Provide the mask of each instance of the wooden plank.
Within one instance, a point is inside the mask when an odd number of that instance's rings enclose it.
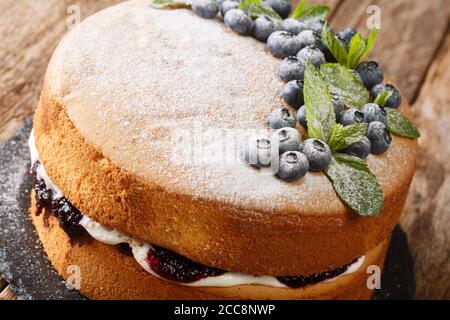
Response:
[[[435,0],[431,1],[415,0],[345,0],[337,9],[331,20],[333,27],[337,30],[346,27],[352,27],[363,33],[368,33],[367,22],[367,9],[369,5],[377,5],[381,11],[381,29],[376,46],[372,54],[410,102],[414,102],[424,77],[431,62],[445,35],[450,11],[448,0]]]
[[[1,276],[0,274],[0,292],[3,291],[3,290],[8,284]]]
[[[50,57],[59,40],[68,30],[67,21],[68,16],[66,12],[69,2],[58,0],[37,1],[31,0],[24,1],[5,0],[1,1],[0,38],[0,89],[0,142],[8,137],[18,128],[25,118],[32,114],[38,99],[44,74]],[[120,2],[119,0],[107,0],[95,1],[83,0],[77,2],[81,10],[81,17],[84,18],[96,11],[115,3]]]
[[[413,108],[422,137],[419,140],[419,146],[417,170],[413,181],[402,224],[408,235],[410,246],[415,259],[417,290],[417,297],[421,299],[450,299],[450,161],[450,144],[447,139],[450,131],[450,92],[448,88],[450,81],[450,33],[448,33],[446,39],[427,76],[419,97]]]
[[[4,290],[0,292],[0,300],[15,300],[17,299],[10,289],[10,287],[9,286],[4,289]]]

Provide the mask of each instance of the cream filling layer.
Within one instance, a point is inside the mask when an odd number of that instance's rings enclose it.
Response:
[[[152,270],[147,262],[148,251],[152,248],[151,244],[139,241],[131,237],[125,235],[114,229],[108,228],[92,220],[82,212],[83,216],[79,223],[95,240],[110,245],[116,245],[122,243],[127,243],[131,247],[134,258],[138,264],[142,266],[150,274],[163,280],[170,281],[161,277]],[[235,272],[227,272],[221,275],[206,277],[191,283],[184,283],[174,282],[181,285],[201,287],[229,287],[241,285],[261,285],[280,288],[290,288],[282,283],[274,276],[257,276],[245,273]],[[43,180],[48,188],[52,190],[58,199],[64,196],[62,192],[52,181],[45,171],[42,163],[37,169],[36,174],[37,178]],[[345,272],[331,279],[324,280],[323,282],[331,282],[343,276],[357,272],[364,262],[366,256],[362,256],[349,266]],[[36,147],[34,134],[34,130],[30,133],[29,144],[30,154],[32,164],[39,160],[39,154]]]

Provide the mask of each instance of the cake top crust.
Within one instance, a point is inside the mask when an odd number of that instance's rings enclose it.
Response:
[[[277,74],[280,61],[267,52],[263,43],[249,37],[243,37],[229,31],[219,19],[209,20],[199,18],[188,9],[158,10],[151,7],[150,1],[137,0],[120,4],[100,12],[88,18],[71,31],[58,46],[48,68],[47,81],[51,94],[61,98],[69,116],[84,137],[115,164],[149,182],[176,194],[183,194],[245,209],[269,212],[291,212],[316,215],[329,214],[334,215],[347,213],[349,209],[337,197],[330,182],[323,173],[309,173],[302,179],[289,183],[247,165],[241,157],[245,136],[255,131],[270,132],[265,120],[270,112],[285,105],[280,95],[283,84]],[[377,177],[385,197],[407,184],[414,172],[416,141],[395,136],[388,151],[380,156],[369,155],[367,161],[371,170]],[[407,102],[400,109],[408,116]]]

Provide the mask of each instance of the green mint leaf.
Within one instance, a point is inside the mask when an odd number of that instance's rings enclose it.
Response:
[[[313,5],[315,6],[310,6],[305,9],[302,16],[301,15],[301,19],[308,20],[324,20],[328,17],[327,16],[330,11],[330,7],[326,5]]]
[[[260,0],[245,0],[239,4],[238,8],[242,10],[249,16],[254,20],[261,16],[268,16],[266,17],[273,19],[271,20],[281,21],[282,19],[280,15],[274,10],[270,7],[266,5]]]
[[[349,45],[347,67],[351,68],[352,69],[356,69],[364,52],[366,48],[366,41],[362,39],[358,32],[352,38]]]
[[[349,69],[342,65],[338,64],[325,64],[321,66],[321,72],[326,81],[328,82],[330,91],[335,94],[341,97],[345,104],[349,108],[360,108],[369,102],[370,97],[368,92],[364,86],[360,81]]]
[[[339,63],[345,66],[349,65],[348,64],[348,53],[347,51],[341,42],[334,34],[334,33],[329,31],[327,23],[325,23],[323,28],[322,31],[322,38],[325,44]]]
[[[359,62],[367,56],[373,48],[375,44],[376,38],[378,34],[379,30],[374,28],[371,31],[368,38],[366,39],[365,40],[366,44],[365,49],[361,56],[359,60],[360,60]]]
[[[332,129],[335,123],[335,115],[330,94],[327,83],[321,74],[319,70],[315,68],[309,61],[306,66],[304,85],[304,96],[306,111],[306,116],[308,124],[308,133],[311,138],[315,138],[327,142],[331,134]]]
[[[305,19],[303,20],[316,19],[325,20],[330,10],[330,7],[326,5],[316,5],[308,6],[306,0],[301,0],[295,8],[290,17],[296,19]]]
[[[302,18],[304,12],[307,7],[307,0],[301,0],[297,5],[290,16],[291,18],[298,19]]]
[[[153,0],[151,5],[155,8],[160,9],[172,9],[187,8],[191,8],[191,2],[188,0]]]
[[[334,152],[341,150],[350,146],[364,138],[368,127],[368,123],[356,123],[348,126],[344,126],[340,124],[334,124],[328,143],[329,146],[333,153]]]
[[[379,213],[383,204],[383,197],[381,189],[375,175],[371,173],[366,163],[356,157],[339,153],[335,153],[330,164],[326,170],[326,174],[331,181],[334,189],[337,194],[349,207],[362,216],[377,216]]]
[[[384,107],[386,104],[388,100],[392,94],[392,92],[390,91],[383,91],[378,94],[378,95],[375,99],[373,103],[374,103],[382,107]]]
[[[385,108],[386,114],[387,112],[388,123],[387,127],[390,132],[397,135],[409,138],[415,139],[420,137],[420,134],[411,121],[405,116],[400,112],[394,109],[390,108]]]

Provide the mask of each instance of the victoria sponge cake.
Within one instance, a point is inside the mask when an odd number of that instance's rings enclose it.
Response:
[[[359,64],[348,76],[366,90],[367,103],[357,112],[344,93],[342,110],[327,108],[326,97],[339,98],[326,83],[327,76],[317,76],[327,61],[330,71],[340,63],[331,59],[329,50],[308,45],[294,57],[280,56],[284,37],[305,38],[305,32],[274,31],[266,42],[245,35],[246,22],[259,32],[261,23],[271,27],[276,18],[249,16],[244,6],[225,13],[224,21],[218,13],[219,3],[208,7],[189,6],[162,8],[149,1],[137,0],[116,5],[87,18],[64,37],[55,51],[48,67],[29,142],[35,181],[30,214],[49,259],[63,278],[69,278],[69,266],[78,266],[80,271],[80,293],[91,299],[369,299],[374,291],[367,286],[369,265],[382,267],[390,235],[402,211],[414,172],[417,142],[395,128],[396,121],[403,121],[412,126],[408,105],[404,99],[396,106],[396,88],[377,81],[379,66]],[[278,174],[258,162],[249,164],[248,156],[270,150],[272,169],[274,140],[279,138]],[[345,135],[352,129],[351,144],[316,124],[324,119],[323,114],[328,114],[334,129]],[[250,132],[276,135],[270,139],[258,138],[256,149],[251,146]],[[317,88],[315,97],[324,92],[320,112],[311,112],[316,104],[310,88]],[[289,83],[292,90],[304,79],[304,92],[289,100]],[[303,66],[302,80],[295,76],[295,65]],[[308,125],[301,125],[301,110],[305,109]],[[334,38],[345,43],[345,33]],[[315,38],[321,34],[309,30]]]

